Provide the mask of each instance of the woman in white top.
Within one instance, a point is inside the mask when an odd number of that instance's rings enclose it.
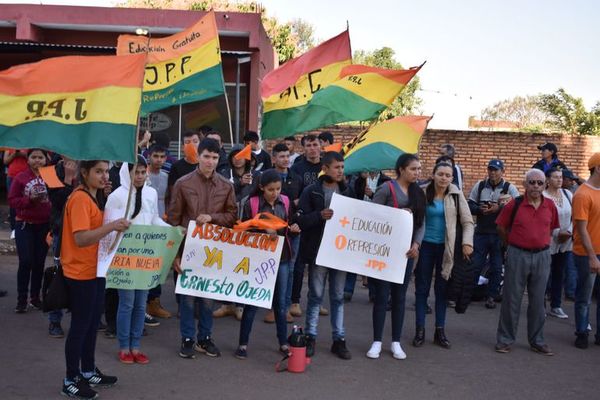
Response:
[[[563,178],[561,169],[552,168],[546,172],[547,182],[547,189],[543,192],[544,196],[554,201],[558,212],[560,225],[560,230],[554,233],[551,244],[551,255],[552,253],[550,292],[551,292],[551,309],[548,315],[563,319],[569,318],[561,308],[562,288],[564,274],[572,249],[573,242],[572,239],[573,228],[572,223],[572,193],[562,187]]]

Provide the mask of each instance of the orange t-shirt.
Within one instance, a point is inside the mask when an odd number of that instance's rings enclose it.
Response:
[[[589,234],[595,254],[600,256],[600,188],[594,188],[585,183],[577,189],[572,201],[573,213],[573,221],[581,220],[582,221],[587,221],[587,230]],[[583,256],[588,256],[583,244],[581,238],[578,234],[576,229],[574,229],[574,238],[573,251],[576,255]]]
[[[97,268],[97,263],[98,243],[84,247],[79,247],[75,242],[74,233],[87,230],[93,230],[102,226],[103,220],[103,213],[91,197],[82,190],[75,190],[67,201],[63,221],[61,252],[60,256],[64,274],[66,277],[77,280],[90,280],[96,278]]]

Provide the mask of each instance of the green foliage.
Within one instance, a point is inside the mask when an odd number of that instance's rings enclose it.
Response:
[[[539,107],[549,115],[547,123],[559,130],[563,132],[584,135],[600,135],[600,101],[589,111],[586,110],[582,99],[568,94],[562,87],[552,94],[544,94],[539,97]]]
[[[394,101],[390,107],[381,114],[380,119],[389,119],[397,116],[418,114],[421,110],[422,100],[416,93],[421,87],[419,77],[415,76],[401,93]],[[372,51],[358,50],[354,52],[353,59],[353,63],[391,69],[401,69],[404,67],[395,58],[395,51],[389,47],[383,47]]]
[[[547,122],[549,116],[545,111],[540,108],[539,104],[540,96],[516,96],[516,97],[498,102],[491,106],[486,108],[481,111],[481,119],[485,121],[504,121],[513,123],[517,130],[531,132],[545,132],[551,129]]]

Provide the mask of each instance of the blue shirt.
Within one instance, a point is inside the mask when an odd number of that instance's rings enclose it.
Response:
[[[423,240],[430,243],[441,244],[445,243],[445,238],[446,226],[444,208],[444,201],[442,200],[435,199],[433,204],[428,204],[426,208],[425,225],[425,234]]]

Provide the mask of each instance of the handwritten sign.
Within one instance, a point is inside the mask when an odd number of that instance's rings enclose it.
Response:
[[[181,231],[175,227],[140,225],[131,225],[129,229],[124,232],[110,262],[106,275],[106,288],[147,290],[164,283],[183,238]]]
[[[181,265],[182,270],[176,285],[176,293],[181,294],[253,305],[264,308],[271,308],[280,258],[283,246],[283,237],[245,231],[235,231],[231,229],[207,223],[199,226],[192,220],[188,227]]]
[[[372,203],[362,201],[335,194],[329,207],[334,210],[334,217],[327,221],[316,261],[317,264],[335,269],[354,273],[396,283],[403,283],[407,263],[406,252],[410,249],[412,234],[413,222],[411,214],[407,211]]]

